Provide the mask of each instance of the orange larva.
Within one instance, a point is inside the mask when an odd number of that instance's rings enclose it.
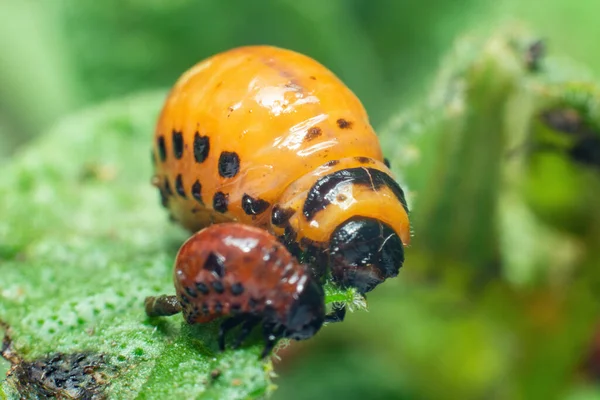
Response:
[[[365,294],[387,278],[396,276],[404,260],[404,247],[410,240],[408,209],[403,192],[383,158],[380,144],[361,102],[331,71],[311,58],[289,50],[267,46],[250,46],[238,48],[215,55],[197,64],[181,76],[167,97],[157,125],[154,140],[155,181],[164,204],[175,221],[194,232],[212,224],[234,221],[264,229],[277,236],[295,256],[300,256],[320,274],[331,274],[334,281],[344,287],[354,287]]]

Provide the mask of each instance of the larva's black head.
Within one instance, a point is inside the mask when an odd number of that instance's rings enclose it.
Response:
[[[375,219],[363,217],[354,217],[339,225],[331,236],[329,250],[329,259],[331,272],[334,280],[343,287],[354,287],[362,294],[370,291],[386,279],[397,275],[404,261],[404,250],[402,242],[397,233],[388,225]]]
[[[285,326],[285,336],[292,339],[299,340],[308,339],[318,332],[324,322],[325,314],[324,292],[321,286],[311,278],[309,277],[304,288],[299,294],[298,298],[291,307]]]

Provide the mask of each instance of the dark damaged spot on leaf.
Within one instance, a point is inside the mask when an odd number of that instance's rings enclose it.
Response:
[[[103,389],[109,380],[106,374],[108,367],[104,355],[91,352],[81,352],[68,354],[58,353],[31,361],[24,360],[12,350],[10,337],[6,335],[3,340],[1,356],[11,363],[11,367],[7,375],[7,383],[15,388],[21,397],[25,399],[33,398],[88,399],[107,399]]]
[[[33,362],[24,361],[12,366],[7,379],[11,382],[22,396],[26,398],[58,398],[81,399],[104,399],[103,387],[107,382],[106,376],[102,371],[105,361],[103,356],[90,353],[82,353],[68,354],[58,353],[49,357],[32,361]]]

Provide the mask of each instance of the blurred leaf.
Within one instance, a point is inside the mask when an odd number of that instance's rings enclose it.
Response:
[[[87,90],[87,95],[90,100],[129,93],[133,90],[155,86],[170,86],[182,72],[208,56],[238,46],[254,44],[265,44],[286,47],[312,56],[340,75],[355,90],[370,102],[377,102],[381,92],[386,89],[381,77],[379,62],[367,37],[356,20],[354,10],[343,0],[324,2],[313,1],[297,2],[287,0],[246,2],[205,0],[181,0],[173,2],[143,2],[136,0],[121,1],[111,0],[100,3],[88,3],[84,6],[73,0],[62,0],[60,10],[64,39],[71,52],[69,56],[71,63],[76,69],[76,77]],[[372,76],[368,82],[363,76]]]
[[[413,218],[416,234],[419,238],[414,244],[431,253],[436,270],[441,269],[440,260],[455,260],[483,271],[492,271],[498,262],[498,248],[495,239],[497,227],[494,217],[498,199],[501,168],[505,144],[503,125],[507,100],[524,74],[523,63],[511,46],[511,41],[501,33],[486,41],[481,41],[475,35],[460,41],[444,62],[428,104],[424,107],[394,118],[381,133],[384,148],[396,149],[391,155],[394,167],[400,170],[413,196]]]
[[[597,83],[564,82],[570,73],[560,70],[560,65],[541,61],[541,72],[528,67],[526,53],[537,38],[518,25],[509,25],[484,41],[471,37],[458,42],[452,55],[446,59],[430,102],[423,110],[413,111],[392,122],[383,140],[401,146],[394,157],[415,195],[413,219],[416,235],[414,250],[427,260],[429,273],[441,279],[442,287],[455,287],[480,302],[486,298],[487,314],[501,320],[513,315],[502,323],[517,333],[522,359],[515,389],[529,398],[542,398],[565,388],[568,377],[580,362],[600,311],[600,299],[595,293],[600,285],[600,275],[595,267],[600,260],[598,241],[600,225],[597,197],[600,192],[599,151]],[[542,121],[548,110],[576,110],[580,133],[562,134],[549,131]],[[573,156],[575,150],[583,157],[585,163]],[[573,226],[586,226],[586,230],[573,230]]]
[[[330,392],[326,383],[318,382],[318,374],[338,374],[337,380],[346,379],[345,398],[364,398],[360,377],[368,375],[373,398],[557,398],[595,393],[593,374],[584,367],[600,314],[600,249],[598,242],[600,223],[598,201],[600,175],[594,161],[594,146],[584,148],[584,158],[571,156],[582,138],[597,138],[598,86],[593,80],[582,85],[571,80],[577,68],[563,69],[564,63],[555,63],[553,58],[540,60],[541,70],[531,68],[527,53],[538,38],[518,25],[509,24],[489,36],[483,30],[458,41],[441,68],[427,103],[394,116],[380,133],[383,147],[402,183],[409,189],[408,195],[415,237],[407,250],[405,267],[397,280],[390,280],[369,295],[369,313],[353,315],[345,323],[347,330],[333,328],[324,332],[319,341],[303,344],[311,349],[312,359],[301,362],[306,366],[318,363],[328,371],[312,371],[291,365],[290,357],[283,360],[281,368],[291,376],[281,383],[277,396],[284,398],[309,398],[292,394],[292,386],[307,380],[309,393]],[[580,134],[566,134],[549,128],[539,116],[557,107],[577,110]],[[339,373],[339,353],[353,370]],[[554,150],[538,152],[550,142]]]
[[[3,55],[0,59],[0,158],[11,154],[12,149],[30,139],[57,116],[72,107],[76,96],[74,84],[65,57],[53,12],[43,6],[42,2],[20,1],[0,1],[0,51]]]

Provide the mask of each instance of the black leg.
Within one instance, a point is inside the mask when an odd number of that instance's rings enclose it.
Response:
[[[237,326],[245,320],[245,317],[241,315],[232,317],[225,320],[220,326],[218,337],[218,343],[220,351],[225,351],[225,337],[228,331],[229,331]]]
[[[346,306],[344,305],[340,305],[334,304],[333,308],[331,313],[325,316],[325,322],[332,323],[338,322],[342,322],[344,320],[346,313]]]
[[[250,318],[245,320],[242,326],[239,334],[234,343],[232,347],[233,349],[237,349],[247,337],[251,332],[256,325],[260,322],[260,318]]]
[[[271,324],[266,324],[266,322],[263,326],[263,335],[265,342],[265,346],[261,355],[261,359],[265,358],[269,355],[279,339],[283,336],[283,331],[282,327],[276,328]]]
[[[145,310],[146,314],[150,317],[169,316],[176,314],[182,311],[181,305],[176,296],[162,295],[164,296],[152,297],[147,297],[145,300]]]

